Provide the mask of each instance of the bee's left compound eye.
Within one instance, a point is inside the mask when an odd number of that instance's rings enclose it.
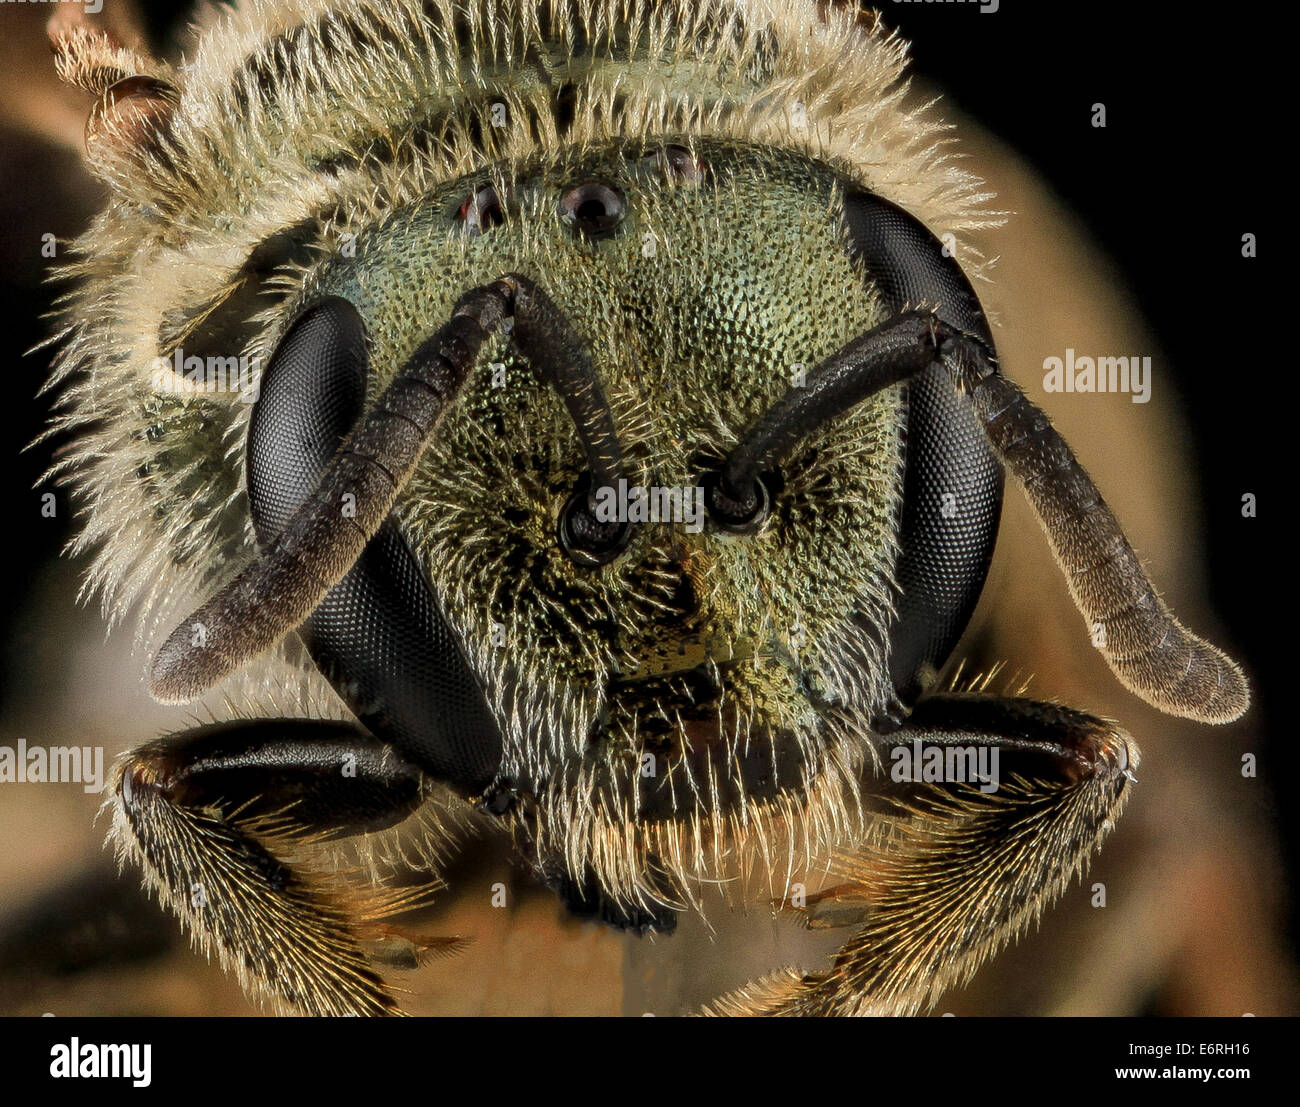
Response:
[[[562,219],[585,235],[593,237],[609,233],[622,221],[626,214],[626,203],[620,191],[608,184],[598,181],[588,181],[569,189],[562,198],[560,208]]]

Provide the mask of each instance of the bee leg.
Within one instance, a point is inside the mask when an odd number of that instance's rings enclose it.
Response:
[[[234,971],[247,991],[267,994],[310,1015],[395,1014],[400,1010],[359,945],[368,936],[366,920],[393,908],[349,892],[343,882],[304,863],[312,845],[393,825],[417,810],[425,796],[425,776],[386,746],[348,722],[303,719],[240,721],[204,726],[140,746],[118,764],[114,789],[114,833],[120,863],[130,858],[142,866],[147,884],[180,919],[204,954],[215,952],[226,971]]]
[[[1055,704],[973,695],[947,695],[921,700],[904,726],[877,742],[881,757],[866,798],[883,817],[868,846],[842,862],[848,880],[835,899],[858,906],[854,916],[863,927],[837,954],[829,971],[802,975],[791,969],[721,999],[709,1010],[722,1014],[911,1014],[933,1003],[945,989],[965,982],[985,960],[1023,932],[1084,868],[1121,810],[1139,753],[1131,737],[1099,719]]]

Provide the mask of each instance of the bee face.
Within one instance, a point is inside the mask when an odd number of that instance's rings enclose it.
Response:
[[[825,732],[832,704],[853,716],[874,714],[885,702],[882,650],[901,490],[901,398],[894,392],[862,405],[801,446],[773,481],[771,512],[755,533],[739,537],[706,523],[702,481],[746,429],[808,368],[880,317],[884,307],[868,293],[844,300],[843,291],[865,283],[845,246],[840,185],[825,166],[753,147],[703,142],[696,148],[623,144],[541,164],[498,168],[453,182],[359,236],[355,258],[333,258],[308,280],[310,300],[334,295],[358,304],[371,342],[372,393],[382,389],[424,336],[422,321],[446,317],[458,292],[508,270],[543,275],[592,352],[626,458],[626,489],[608,497],[610,510],[631,520],[627,546],[607,564],[589,565],[565,549],[565,516],[585,471],[582,447],[560,400],[539,381],[505,335],[495,341],[434,446],[423,454],[399,509],[413,549],[444,585],[438,601],[472,653],[504,735],[502,776],[526,795],[585,788],[634,798],[613,808],[625,824],[636,810],[660,819],[691,814],[713,775],[729,808],[743,796],[770,798],[779,787],[794,787],[839,739]],[[709,168],[699,181],[672,170],[672,157]]]
[[[842,180],[814,160],[743,143],[619,143],[535,162],[493,164],[453,180],[355,234],[355,250],[331,254],[308,272],[282,316],[291,322],[332,298],[355,306],[368,351],[367,394],[379,395],[428,333],[424,322],[448,316],[459,292],[509,270],[542,275],[589,349],[617,426],[627,477],[604,504],[629,530],[616,556],[596,563],[577,555],[565,532],[589,482],[581,442],[559,397],[544,387],[506,334],[494,340],[395,508],[420,571],[434,582],[435,603],[464,649],[503,740],[492,789],[515,797],[510,813],[543,852],[581,833],[626,839],[634,856],[661,823],[725,820],[862,759],[861,720],[883,712],[890,696],[886,652],[902,487],[903,398],[896,389],[849,410],[764,477],[772,499],[760,524],[739,535],[707,522],[704,482],[754,421],[824,356],[883,317],[887,308],[847,246]],[[273,356],[251,426],[283,389]],[[608,873],[623,895],[634,897],[636,871]],[[340,650],[368,649],[354,634]]]
[[[79,444],[68,464],[92,507],[82,546],[100,546],[91,579],[117,604],[143,598],[173,631],[157,649],[150,686],[160,700],[189,700],[226,678],[257,696],[292,674],[345,706],[356,726],[275,719],[203,729],[140,749],[118,769],[116,836],[164,898],[229,963],[289,1004],[321,1012],[393,1010],[393,1001],[359,950],[352,901],[272,873],[281,841],[249,812],[301,821],[301,834],[382,826],[408,815],[415,798],[458,792],[474,819],[505,821],[522,855],[570,904],[624,925],[665,927],[734,851],[770,853],[770,839],[873,856],[852,878],[886,902],[844,952],[853,971],[793,977],[747,1010],[911,1010],[1018,930],[1089,854],[1123,801],[1137,746],[1105,722],[1050,704],[936,693],[936,678],[970,616],[992,554],[1005,465],[1022,481],[1085,616],[1110,627],[1099,646],[1123,682],[1167,710],[1212,721],[1235,717],[1247,700],[1238,670],[1173,619],[1068,446],[998,368],[992,336],[966,275],[939,238],[988,222],[978,184],[935,154],[936,127],[893,103],[903,47],[834,13],[818,20],[803,4],[713,4],[691,18],[671,3],[630,11],[398,3],[391,11],[321,1],[288,31],[256,13],[214,30],[191,75],[65,41],[62,64],[99,95],[93,165],[115,188],[114,202],[83,244],[85,285],[69,310],[68,413]],[[1006,749],[1015,786],[992,802],[984,780],[887,774],[892,752],[925,744]],[[1026,893],[997,844],[1033,829],[1043,862]],[[210,389],[212,358],[265,367],[252,388]],[[182,859],[225,911],[210,920],[177,891]],[[970,849],[951,885],[934,879],[932,853]],[[364,779],[364,803],[331,770],[338,758]],[[305,944],[323,953],[305,968],[289,951]],[[179,604],[209,596],[187,620]]]

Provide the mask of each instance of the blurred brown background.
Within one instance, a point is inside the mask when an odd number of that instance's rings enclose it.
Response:
[[[1291,753],[1274,739],[1284,651],[1274,645],[1289,594],[1266,557],[1277,536],[1273,470],[1282,400],[1267,393],[1283,336],[1258,305],[1271,304],[1268,220],[1257,185],[1269,145],[1255,55],[1214,57],[1214,98],[1204,92],[1210,45],[1196,25],[1141,24],[1121,5],[1089,6],[1087,20],[1065,25],[1054,10],[1028,12],[1006,2],[994,15],[968,5],[888,5],[884,16],[913,40],[919,79],[947,94],[945,111],[1013,221],[975,244],[1001,259],[981,297],[1002,326],[997,335],[1004,366],[1053,417],[1116,510],[1157,584],[1184,621],[1246,663],[1256,701],[1246,719],[1225,729],[1195,726],[1161,716],[1122,691],[1086,640],[1045,542],[1017,490],[1009,488],[996,567],[960,657],[1034,674],[1029,692],[1119,719],[1143,747],[1143,767],[1125,816],[1083,885],[1072,888],[1035,933],[940,1003],[936,1014],[1296,1014],[1294,881],[1296,829],[1284,798]],[[150,704],[125,632],[105,640],[97,610],[75,606],[80,567],[56,556],[72,530],[68,503],[60,496],[58,519],[41,519],[36,481],[58,443],[19,452],[40,430],[49,402],[34,396],[48,369],[48,354],[20,355],[45,336],[51,295],[40,235],[74,236],[101,196],[66,145],[80,134],[86,103],[54,83],[43,27],[49,7],[0,4],[0,273],[10,396],[2,408],[12,585],[0,592],[0,743],[104,744],[107,757],[188,721],[188,713]],[[562,917],[557,902],[512,868],[500,842],[473,842],[447,874],[451,887],[429,917],[428,929],[474,936],[466,952],[398,979],[412,1011],[464,1014],[677,1013],[796,958],[808,967],[843,935],[811,937],[758,906],[747,918],[719,909],[667,939],[630,938]],[[93,797],[76,785],[0,785],[0,1014],[244,1014],[252,1011],[235,984],[191,952],[173,920],[143,898],[133,873],[117,878]],[[1153,399],[1143,406],[1123,396],[1043,395],[1041,363],[1069,346],[1080,352],[1153,356]],[[157,45],[172,52],[183,39],[185,4],[153,3],[147,22]],[[509,909],[493,910],[483,889],[500,880],[510,888]],[[1263,259],[1241,259],[1241,234],[1257,233]],[[1241,518],[1242,493],[1258,495],[1260,519]],[[1092,104],[1107,104],[1107,129],[1090,127]],[[1090,907],[1090,885],[1105,882],[1108,906]],[[1242,778],[1241,755],[1257,754],[1259,777]]]

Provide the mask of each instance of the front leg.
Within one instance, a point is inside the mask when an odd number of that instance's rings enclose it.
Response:
[[[881,827],[867,847],[842,862],[848,882],[808,904],[809,918],[834,925],[857,921],[863,929],[838,952],[829,971],[804,975],[790,969],[718,1001],[714,1013],[783,1014],[911,1014],[933,1003],[946,988],[966,982],[981,964],[1027,928],[1085,867],[1121,810],[1139,755],[1132,738],[1101,720],[1059,705],[975,695],[946,695],[923,700],[900,729],[879,740],[880,760],[867,787]]]
[[[305,1013],[320,1015],[401,1013],[362,949],[362,941],[382,936],[391,929],[376,921],[395,906],[373,895],[368,899],[308,863],[309,847],[324,841],[392,826],[414,812],[426,798],[427,782],[420,770],[353,724],[326,720],[281,719],[234,722],[205,726],[140,746],[119,764],[115,784],[113,832],[121,861],[129,857],[143,867],[147,883],[181,920],[205,955],[215,951],[224,969],[235,972],[247,991],[267,993]]]

